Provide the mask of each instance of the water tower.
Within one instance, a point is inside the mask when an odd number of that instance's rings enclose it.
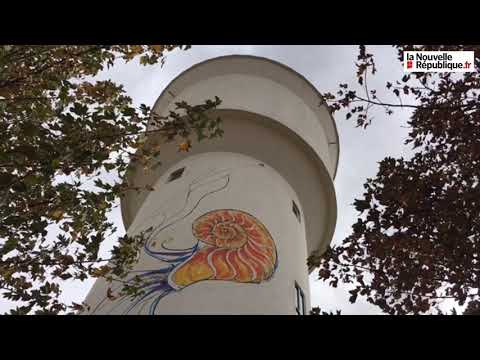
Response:
[[[164,144],[161,149],[162,165],[149,173],[140,168],[131,173],[130,181],[137,185],[154,184],[155,191],[126,194],[121,203],[124,225],[130,235],[152,228],[132,275],[143,279],[144,293],[136,298],[114,298],[121,283],[108,284],[102,279],[97,280],[86,299],[91,314],[307,314],[310,308],[307,257],[314,252],[324,252],[331,240],[335,227],[337,210],[333,180],[338,165],[339,143],[335,123],[316,88],[297,72],[275,61],[253,56],[235,55],[211,59],[193,66],[174,79],[160,95],[154,106],[156,112],[164,116],[174,107],[174,103],[183,100],[191,104],[198,104],[217,95],[223,102],[212,116],[222,117],[224,133],[223,138],[193,143],[190,153],[178,152],[177,144]]]

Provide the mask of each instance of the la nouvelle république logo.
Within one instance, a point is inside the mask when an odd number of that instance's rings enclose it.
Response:
[[[408,51],[404,53],[404,70],[407,72],[472,72],[476,71],[474,65],[474,51],[469,51]]]

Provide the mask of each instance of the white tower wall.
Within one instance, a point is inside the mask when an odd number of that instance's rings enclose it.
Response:
[[[178,100],[196,104],[215,96],[222,98],[221,107],[210,115],[222,117],[225,133],[223,138],[199,142],[193,141],[191,154],[179,153],[175,144],[163,144],[160,156],[163,165],[147,173],[132,163],[133,172],[128,181],[135,185],[156,184],[153,192],[129,192],[122,200],[122,214],[127,231],[131,236],[151,226],[154,230],[132,273],[147,279],[146,296],[142,298],[108,300],[107,289],[119,287],[99,279],[85,299],[93,314],[296,314],[296,283],[303,290],[307,312],[310,307],[307,262],[308,254],[324,252],[332,238],[336,220],[336,203],[333,182],[338,162],[338,137],[334,122],[316,89],[299,74],[284,66],[266,59],[248,56],[227,56],[200,63],[181,74],[163,91],[153,108],[156,112],[164,116]],[[160,141],[154,136],[149,136],[148,142]],[[180,169],[178,179],[168,181]]]
[[[134,302],[127,299],[112,301],[105,300],[101,290],[105,284],[97,284],[99,297],[95,300],[100,306],[91,310],[98,314],[148,314],[152,312],[156,314],[297,314],[294,294],[295,282],[308,294],[308,271],[305,260],[307,256],[305,233],[302,215],[298,218],[292,210],[293,200],[301,212],[299,200],[291,186],[273,169],[257,160],[240,154],[216,152],[194,155],[178,163],[161,177],[155,186],[161,187],[163,191],[154,191],[147,197],[130,229],[129,234],[133,235],[150,227],[154,228],[153,240],[146,243],[149,249],[161,250],[161,244],[176,250],[191,248],[198,245],[200,249],[211,248],[219,249],[216,253],[212,250],[212,258],[217,254],[220,267],[215,267],[215,261],[211,258],[202,264],[213,268],[213,277],[209,272],[210,280],[199,280],[186,286],[178,285],[172,276],[169,283],[173,289],[153,308],[152,303],[164,293],[160,289],[133,307]],[[230,223],[223,213],[224,209],[247,213],[257,219],[267,230],[273,241],[275,256],[273,265],[266,257],[250,253],[245,247],[248,242],[256,239],[248,239],[243,246],[237,248],[222,247],[228,251],[230,261],[223,261],[221,246],[211,246],[196,238],[192,230],[192,223],[204,214],[217,212]],[[154,270],[169,267],[168,263],[161,261],[144,251],[133,270],[141,274]],[[168,177],[174,170],[185,168],[182,177],[168,183]],[[222,262],[232,270],[228,280],[220,274]],[[259,273],[259,269],[272,273],[266,278]],[[240,274],[244,264],[248,273]],[[249,256],[254,259],[255,265],[249,261]],[[305,306],[309,308],[308,297]],[[249,228],[244,223],[243,228]]]

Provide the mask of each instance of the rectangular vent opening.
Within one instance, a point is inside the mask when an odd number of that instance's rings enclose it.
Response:
[[[172,172],[169,176],[167,180],[167,183],[171,182],[178,179],[183,175],[185,168],[186,167],[182,167],[182,168],[176,170]]]
[[[292,210],[296,217],[299,222],[301,222],[301,214],[299,209],[298,208],[297,204],[292,199]]]
[[[305,296],[303,291],[300,286],[296,281],[295,284],[295,301],[296,311],[298,315],[306,315]]]

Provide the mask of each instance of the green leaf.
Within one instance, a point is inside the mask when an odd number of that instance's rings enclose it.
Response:
[[[134,108],[129,107],[122,111],[123,115],[128,116],[132,116],[136,115],[136,112]]]
[[[51,162],[51,164],[52,168],[56,169],[59,168],[60,164],[60,160],[58,159],[53,159]]]
[[[77,102],[76,102],[71,110],[73,112],[78,115],[86,115],[88,111],[88,107],[84,105]]]
[[[33,186],[39,183],[40,178],[34,175],[29,175],[25,177],[23,181],[27,186]]]
[[[103,165],[106,170],[109,171],[113,170],[115,168],[115,164],[109,163],[104,163]]]

